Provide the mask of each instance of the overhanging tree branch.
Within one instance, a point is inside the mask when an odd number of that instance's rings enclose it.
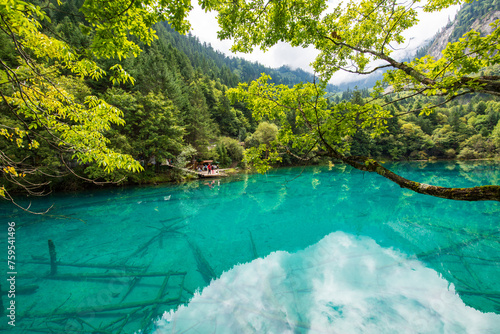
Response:
[[[450,188],[431,185],[407,179],[386,168],[374,159],[363,156],[350,156],[335,148],[339,143],[329,138],[327,131],[334,131],[323,127],[324,123],[338,127],[337,132],[342,133],[342,122],[348,122],[344,115],[332,122],[328,123],[328,118],[334,118],[335,111],[331,110],[327,112],[320,110],[319,100],[323,98],[324,92],[314,84],[312,89],[303,88],[303,90],[291,89],[281,86],[277,89],[261,82],[257,85],[252,86],[246,91],[240,87],[238,91],[255,105],[262,103],[269,103],[274,108],[280,109],[273,112],[275,116],[282,114],[280,110],[296,111],[302,118],[304,125],[317,140],[317,149],[320,153],[326,148],[327,156],[345,163],[359,170],[375,173],[397,184],[401,187],[422,194],[440,198],[465,201],[500,201],[500,185],[487,185],[475,187]],[[366,119],[370,117],[370,108],[355,109],[350,117],[352,120],[362,116]],[[312,102],[306,107],[313,110],[306,111],[304,102]],[[280,120],[284,122],[287,116],[283,116]],[[285,148],[289,143],[282,143]],[[258,90],[252,89],[258,86]]]
[[[500,186],[496,185],[489,185],[473,187],[459,188],[450,188],[431,185],[409,180],[395,173],[384,167],[378,162],[363,156],[352,156],[350,157],[342,157],[341,160],[355,168],[363,171],[374,172],[397,184],[401,187],[422,194],[447,199],[467,201],[486,201],[490,200],[495,201],[500,201]]]

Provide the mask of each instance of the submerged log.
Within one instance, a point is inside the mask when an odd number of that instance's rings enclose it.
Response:
[[[161,300],[163,298],[164,292],[167,286],[170,276],[166,276],[160,288],[157,296],[156,299],[158,303],[154,304],[148,314],[143,320],[141,327],[143,331],[147,331],[147,328],[149,322],[150,324],[152,318],[157,314],[159,303]],[[176,299],[178,300],[180,304],[180,298]]]
[[[485,235],[481,235],[477,237],[466,240],[461,241],[457,243],[452,244],[449,246],[444,248],[440,248],[425,252],[417,254],[417,258],[429,260],[429,259],[440,256],[444,254],[449,254],[453,251],[457,252],[463,248],[468,247],[489,237],[499,235],[500,231],[496,231],[492,233]]]
[[[56,262],[57,266],[64,266],[84,268],[99,268],[104,269],[127,270],[140,270],[145,269],[144,267],[136,266],[115,265],[99,264],[86,264],[72,263],[60,262]],[[50,265],[51,263],[52,262],[42,261],[20,261],[17,263],[28,264],[37,264]]]
[[[40,318],[57,317],[61,316],[68,317],[74,316],[75,317],[82,316],[88,314],[103,312],[113,311],[134,308],[148,307],[149,306],[159,304],[179,304],[179,298],[170,298],[164,300],[158,301],[157,299],[145,301],[124,303],[109,305],[91,306],[87,308],[83,308],[79,307],[73,309],[69,309],[59,312],[53,313],[51,312],[34,314],[36,313],[27,313],[19,316],[22,318]]]
[[[154,277],[173,276],[177,276],[186,275],[188,272],[175,272],[167,273],[155,272],[150,273],[109,273],[75,274],[66,274],[46,277],[46,279],[57,280],[70,280],[81,281],[87,279],[94,279],[107,278],[114,279],[118,278],[141,277]]]
[[[121,302],[123,302],[132,291],[137,284],[138,284],[142,277],[136,277],[138,276],[134,277],[132,281],[129,283],[129,287],[127,291],[123,296],[120,301]],[[145,273],[147,269],[145,269],[144,272]],[[149,269],[149,266],[148,267]]]
[[[252,249],[253,257],[253,259],[257,259],[258,257],[258,256],[255,244],[253,238],[252,233],[249,231],[248,230],[250,239]]]
[[[138,311],[142,310],[142,308],[136,308],[135,310],[127,312],[126,314],[122,314],[121,317],[113,321],[104,327],[102,328],[105,330],[111,330],[112,327],[119,324],[121,321],[121,324],[117,330],[116,329],[116,333],[121,333],[122,330],[124,326],[128,323],[129,319],[133,317]]]
[[[57,262],[56,257],[57,257],[56,253],[55,246],[52,240],[49,239],[48,241],[48,245],[50,258],[50,265],[51,269],[50,271],[50,275],[55,275],[57,272]]]
[[[184,219],[179,220],[179,221],[172,223],[169,225],[161,224],[164,226],[161,228],[154,227],[152,226],[148,226],[159,230],[159,233],[154,236],[137,249],[135,252],[128,256],[131,258],[142,252],[148,248],[151,244],[164,235],[168,233],[180,234],[184,234],[178,230],[184,227],[184,225],[178,225],[181,223],[186,220]]]
[[[490,297],[500,299],[500,292],[496,291],[488,292],[477,291],[463,290],[457,289],[456,292],[460,294],[476,295],[477,296]]]
[[[198,270],[207,284],[210,284],[211,280],[216,278],[216,275],[213,269],[208,262],[197,245],[192,241],[188,239],[187,241],[191,248],[196,261]]]

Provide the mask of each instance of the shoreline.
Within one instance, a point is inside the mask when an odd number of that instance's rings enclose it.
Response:
[[[218,170],[225,174],[209,174],[199,177],[188,176],[181,180],[165,179],[157,178],[159,176],[168,174],[156,173],[154,177],[147,180],[142,180],[145,182],[140,182],[128,181],[121,184],[115,184],[111,183],[107,184],[99,185],[88,184],[84,182],[77,184],[81,186],[73,189],[65,189],[57,187],[45,195],[36,197],[45,197],[53,195],[84,193],[90,191],[110,190],[114,189],[153,187],[163,185],[167,185],[176,186],[195,181],[205,181],[208,179],[225,179],[244,174],[254,174],[258,172],[250,168],[226,168]],[[469,159],[465,160],[453,159],[437,159],[415,160],[402,160],[396,161],[379,159],[380,164],[392,164],[431,163],[468,163],[486,161],[500,163],[500,158],[484,158],[482,159]],[[329,161],[329,163],[320,163],[305,165],[298,165],[280,166],[272,167],[270,171],[278,169],[289,168],[320,167],[328,167],[330,162],[333,166],[342,165],[347,165],[340,161]],[[14,198],[26,200],[26,198],[32,199],[36,196],[31,197],[27,197],[20,193],[14,193]]]

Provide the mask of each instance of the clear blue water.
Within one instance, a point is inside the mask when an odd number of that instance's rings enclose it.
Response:
[[[53,204],[50,214],[42,216],[29,215],[6,204],[1,205],[1,248],[6,249],[7,221],[16,221],[17,288],[28,287],[28,292],[16,295],[17,332],[27,333],[51,330],[56,333],[131,333],[141,330],[148,333],[402,333],[499,333],[500,328],[500,205],[496,202],[456,202],[412,193],[378,176],[338,166],[277,169],[266,175],[240,175],[219,180],[202,180],[176,186],[168,185],[59,194],[32,201],[31,210],[44,209]],[[500,183],[500,165],[494,162],[399,163],[390,167],[404,176],[425,183],[458,187]],[[50,276],[48,242],[54,241],[59,263],[56,276]],[[3,295],[4,306],[9,300]]]

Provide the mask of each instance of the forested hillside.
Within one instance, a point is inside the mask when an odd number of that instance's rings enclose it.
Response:
[[[240,82],[248,82],[257,79],[263,73],[270,75],[273,83],[282,84],[289,86],[302,82],[310,82],[314,81],[314,75],[301,69],[292,69],[288,66],[284,65],[276,69],[269,68],[257,62],[250,62],[238,57],[229,57],[219,51],[213,49],[210,44],[204,43],[202,44],[197,37],[190,34],[186,35],[180,35],[165,22],[162,24],[170,34],[168,38],[172,45],[177,49],[185,53],[190,60],[193,67],[198,68],[208,75],[213,79],[218,78],[225,84],[229,86],[234,86]],[[339,91],[338,87],[328,83],[326,90],[331,93]]]
[[[29,183],[44,184],[47,175],[58,176],[45,187],[79,187],[83,183],[66,169],[65,165],[73,167],[75,172],[100,181],[143,182],[153,182],[156,177],[163,179],[176,179],[182,176],[176,172],[155,176],[161,163],[170,159],[183,166],[193,159],[220,159],[216,151],[223,152],[223,162],[230,163],[226,147],[230,148],[229,153],[238,160],[242,159],[242,148],[238,143],[255,130],[257,124],[253,120],[250,112],[242,105],[231,105],[225,95],[228,86],[235,86],[240,80],[224,63],[219,68],[212,58],[206,57],[202,51],[191,50],[191,54],[201,56],[191,60],[181,49],[178,34],[158,23],[155,28],[159,37],[148,46],[140,43],[143,52],[137,57],[131,57],[119,62],[125,71],[134,78],[134,84],[114,82],[110,74],[98,79],[88,78],[84,80],[66,71],[59,72],[54,68],[51,80],[56,81],[58,86],[74,95],[77,101],[83,102],[87,95],[96,95],[122,111],[125,124],[112,126],[104,133],[110,142],[110,147],[121,153],[130,155],[141,163],[146,171],[138,174],[123,170],[109,173],[94,164],[80,164],[68,154],[63,154],[65,162],[52,151],[50,141],[41,141],[39,150],[31,151],[26,147],[12,147],[9,137],[1,137],[0,142],[3,152],[7,152],[16,160],[32,163],[39,173],[28,174]],[[81,0],[68,0],[60,6],[51,4],[45,8],[51,22],[44,20],[42,30],[48,35],[56,36],[81,50],[89,48],[92,37],[85,28],[87,24],[78,10],[85,1]],[[14,45],[4,32],[0,32],[0,56],[12,69],[23,65],[14,53]],[[23,128],[24,120],[10,110],[5,103],[0,103],[1,123],[13,129]],[[196,45],[190,37],[182,37],[186,47]],[[105,68],[113,63],[108,60],[98,60]],[[198,45],[199,50],[216,53],[209,48]],[[9,92],[10,87],[4,83],[3,89]],[[209,152],[209,147],[216,148]]]
[[[500,101],[496,98],[487,97],[482,95],[476,95],[457,100],[444,107],[437,107],[430,115],[420,114],[420,111],[413,112],[410,110],[419,109],[428,102],[420,98],[408,99],[401,103],[395,103],[390,107],[391,113],[394,117],[388,122],[389,133],[373,139],[362,131],[358,132],[351,140],[353,140],[352,153],[395,160],[422,159],[473,159],[498,157],[500,153]],[[354,97],[352,101],[356,103],[363,103],[362,99]]]

